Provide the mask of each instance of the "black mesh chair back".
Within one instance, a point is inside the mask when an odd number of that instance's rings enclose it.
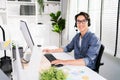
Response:
[[[102,43],[99,51],[99,53],[96,59],[97,59],[95,66],[94,72],[95,70],[98,74],[99,73],[99,69],[101,65],[104,65],[104,63],[101,63],[101,59],[104,51],[104,47],[105,48],[103,44]]]

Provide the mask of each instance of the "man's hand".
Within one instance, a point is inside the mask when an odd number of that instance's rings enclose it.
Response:
[[[51,49],[43,49],[42,52],[49,53],[53,52],[52,51]]]

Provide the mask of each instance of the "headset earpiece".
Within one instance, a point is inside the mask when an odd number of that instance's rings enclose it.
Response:
[[[88,19],[88,23],[87,24],[89,28],[91,24],[90,23],[90,19]]]
[[[77,27],[77,24],[75,23],[74,27]]]
[[[78,31],[76,22],[74,26],[75,28],[76,33]]]

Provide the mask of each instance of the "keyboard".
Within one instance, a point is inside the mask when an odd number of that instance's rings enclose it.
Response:
[[[45,57],[51,62],[57,59],[51,54],[44,54]],[[56,64],[58,65],[54,64],[51,64],[51,66],[60,67],[64,65],[62,64]]]

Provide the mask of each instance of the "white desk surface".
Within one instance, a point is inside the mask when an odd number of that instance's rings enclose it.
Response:
[[[59,68],[61,69],[66,73],[68,74],[67,79],[68,80],[107,80],[100,75],[89,68],[85,66],[73,66],[67,65]],[[70,59],[74,59],[71,55],[64,53],[55,53],[57,54],[52,54],[58,59],[64,59],[65,60]]]
[[[10,80],[10,79],[0,68],[0,80]]]
[[[66,80],[108,80],[104,78],[103,77],[92,70],[85,66],[75,66],[65,65],[67,66],[60,67],[57,69],[61,69],[68,75]],[[50,63],[44,56],[40,57],[42,58],[40,61],[40,65],[41,63],[40,67],[40,71],[44,69],[46,69],[50,67]],[[66,60],[70,59],[74,59],[71,55],[64,53],[57,53],[55,54],[56,53],[52,54],[58,59],[62,59]],[[37,80],[35,79],[31,78],[33,79],[29,79],[32,80]],[[33,73],[30,74],[35,75]],[[36,54],[36,49],[35,52]],[[37,55],[37,57],[36,60],[38,57]],[[34,54],[34,51],[33,52]]]

